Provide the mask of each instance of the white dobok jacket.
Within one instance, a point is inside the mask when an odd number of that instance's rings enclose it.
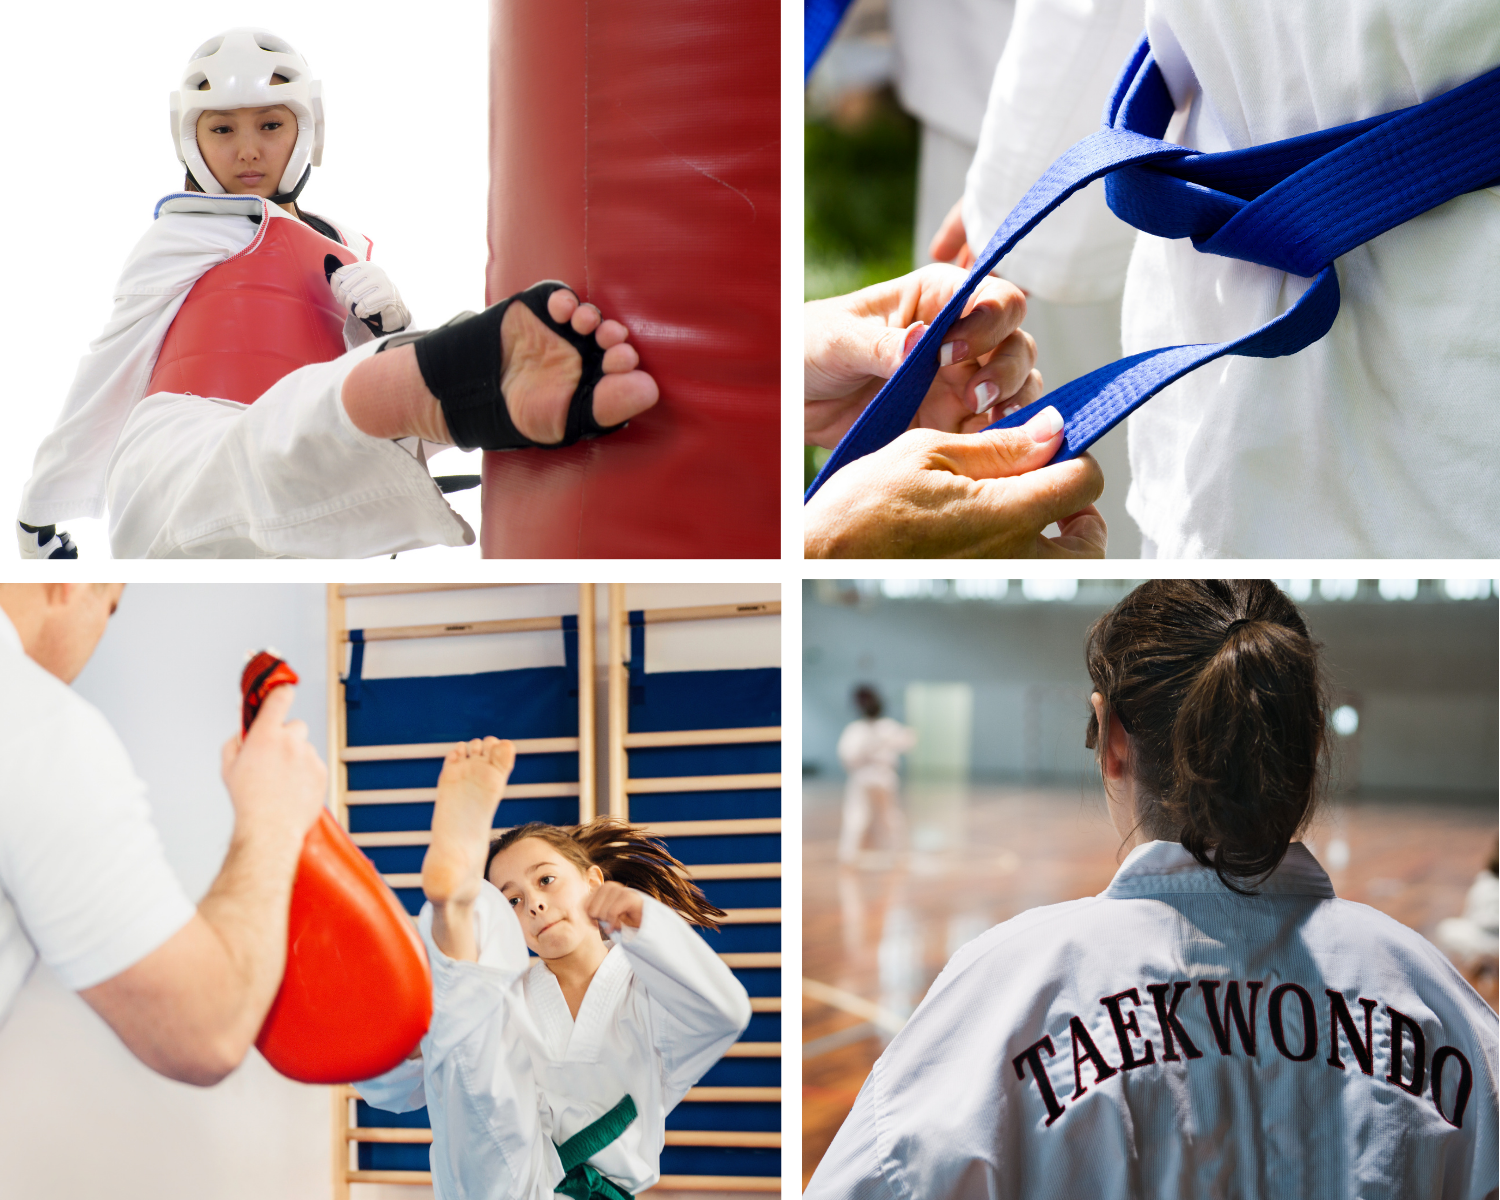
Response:
[[[1248,1200],[1480,1200],[1497,1195],[1496,1016],[1441,953],[1420,935],[1366,906],[1338,899],[1319,864],[1299,842],[1253,898],[1235,895],[1178,844],[1157,841],[1133,849],[1107,889],[1097,897],[1037,908],[997,926],[958,951],[876,1065],[806,1192],[807,1200],[1017,1200],[1153,1198]]]
[[[556,1148],[630,1095],[639,1114],[616,1140],[587,1161],[631,1194],[657,1182],[667,1115],[748,1026],[751,1010],[745,990],[703,939],[673,910],[647,896],[640,928],[617,933],[573,1020],[557,980],[539,958],[529,958],[519,923],[502,894],[486,881],[476,913],[481,953],[477,964],[452,960],[432,940],[430,903],[418,919],[433,969],[434,1014],[418,1060],[410,1060],[386,1075],[355,1085],[369,1104],[395,1113],[427,1106],[432,1129],[431,1167],[437,1200],[547,1200],[564,1174]]]
[[[1500,424],[1500,291],[1493,284],[1500,233],[1500,188],[1463,195],[1357,248],[1337,261],[1343,306],[1329,335],[1291,357],[1219,359],[1165,389],[1129,418],[1130,513],[1163,557],[1493,557],[1500,553],[1500,474],[1492,468]],[[1015,21],[996,74],[963,209],[970,244],[978,253],[1010,209],[1061,151],[1098,127],[1103,102],[1143,27],[1179,110],[1166,139],[1207,152],[1245,148],[1332,127],[1425,101],[1500,65],[1500,23],[1492,0],[1072,0],[1018,0]],[[1125,355],[1167,345],[1220,342],[1246,334],[1290,307],[1310,282],[1253,264],[1196,252],[1191,243],[1139,234],[1109,213],[1097,183],[1053,213],[998,270],[1047,300],[1076,303],[1124,293],[1122,336]]]
[[[892,718],[882,717],[871,720],[857,720],[847,725],[840,737],[837,747],[838,756],[847,773],[850,786],[875,786],[894,792],[899,788],[898,768],[901,755],[912,749],[916,743],[915,732]]]
[[[27,524],[46,525],[110,512],[111,544],[117,557],[357,557],[434,544],[460,545],[473,540],[472,530],[443,501],[424,466],[409,449],[365,435],[351,424],[339,400],[339,388],[349,369],[376,348],[366,327],[351,316],[344,328],[350,354],[293,371],[250,406],[223,399],[147,391],[163,339],[191,289],[206,271],[246,250],[261,227],[247,218],[297,220],[259,197],[183,194],[164,198],[153,223],[128,257],[115,290],[112,316],[79,365],[57,424],[39,447],[18,515]],[[359,259],[368,259],[371,243],[363,235],[334,226]]]

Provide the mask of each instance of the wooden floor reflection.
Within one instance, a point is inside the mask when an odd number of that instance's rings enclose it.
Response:
[[[804,864],[803,1125],[804,1185],[825,1152],[880,1051],[956,948],[980,932],[1029,908],[1099,893],[1118,867],[1120,838],[1105,816],[1102,794],[1074,788],[966,787],[910,789],[904,801],[913,849],[909,855],[867,854],[856,869],[838,867],[835,852],[841,790],[829,784],[804,786]],[[1494,806],[1461,805],[1411,798],[1329,803],[1307,839],[1342,897],[1370,904],[1429,937],[1440,919],[1461,913],[1466,892],[1490,852],[1496,823]],[[1496,1005],[1494,976],[1480,982],[1480,991]]]

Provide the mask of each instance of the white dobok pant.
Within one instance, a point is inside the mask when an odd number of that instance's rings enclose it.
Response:
[[[250,405],[187,394],[157,393],[144,397],[130,413],[109,464],[107,481],[111,545],[115,557],[187,558],[244,557],[353,558],[384,555],[431,545],[461,546],[474,543],[474,531],[448,505],[423,463],[404,444],[367,435],[354,426],[339,399],[343,381],[355,365],[376,351],[374,341],[329,362],[309,365],[286,375]]]

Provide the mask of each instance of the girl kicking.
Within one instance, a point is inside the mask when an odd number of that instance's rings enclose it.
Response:
[[[491,842],[493,817],[515,758],[512,744],[492,738],[455,745],[444,762],[421,881],[428,900],[418,920],[433,969],[433,1021],[416,1058],[356,1088],[369,1104],[395,1113],[427,1106],[432,1129],[431,1170],[437,1200],[543,1200],[557,1193],[622,1200],[657,1183],[667,1114],[743,1032],[751,1014],[745,990],[688,923],[713,928],[723,914],[679,874],[680,864],[639,830],[612,818],[597,818],[577,827],[523,824]]]
[[[164,197],[116,283],[113,317],[81,363],[57,425],[40,446],[21,503],[17,533],[23,558],[78,557],[59,521],[108,513],[115,557],[365,557],[436,544],[471,544],[475,534],[445,501],[426,468],[418,442],[492,450],[560,447],[615,430],[657,401],[656,382],[640,370],[627,330],[556,282],[542,283],[426,334],[400,334],[410,316],[393,283],[370,259],[370,239],[300,207],[298,201],[321,157],[324,128],[321,85],[292,46],[264,30],[234,29],[212,38],[194,53],[171,100],[172,132],[185,172],[184,191]]]

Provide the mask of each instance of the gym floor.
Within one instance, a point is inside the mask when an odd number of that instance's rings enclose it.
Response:
[[[1082,788],[959,785],[908,788],[903,800],[915,852],[904,856],[868,851],[853,869],[835,863],[842,786],[811,781],[804,786],[804,857],[803,1136],[805,1185],[853,1103],[871,1065],[955,949],[978,933],[1029,908],[1099,893],[1116,871],[1119,837],[1107,820],[1102,794]],[[1382,795],[1379,799],[1346,797],[1328,804],[1307,839],[1342,897],[1372,905],[1427,936],[1443,917],[1460,915],[1468,888],[1491,850],[1495,827],[1494,804],[1467,804],[1421,795]],[[1490,974],[1475,983],[1493,1008],[1496,1004],[1496,979]],[[872,832],[877,845],[885,832],[878,827]]]

